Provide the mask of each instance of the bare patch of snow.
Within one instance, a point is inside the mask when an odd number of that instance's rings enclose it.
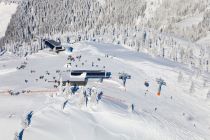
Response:
[[[5,69],[1,70],[0,68],[0,75],[3,75],[11,73],[16,71],[18,70],[14,68],[12,69]]]

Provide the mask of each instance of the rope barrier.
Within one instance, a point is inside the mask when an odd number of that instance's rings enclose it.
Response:
[[[58,92],[58,90],[49,89],[47,90],[48,89],[44,90],[30,90],[29,89],[20,91],[20,92],[24,93],[22,92],[27,93],[45,93]],[[8,93],[9,95],[10,90],[2,90],[1,89],[0,94],[3,94]],[[15,90],[14,92],[16,92]]]

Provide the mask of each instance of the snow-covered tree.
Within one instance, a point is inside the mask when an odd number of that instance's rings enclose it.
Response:
[[[193,42],[194,41],[204,37],[209,29],[209,20],[210,10],[208,10],[209,0],[190,0],[192,1],[184,0],[168,0],[154,1],[152,2],[144,0],[105,0],[105,3],[101,4],[101,2],[97,0],[28,0],[22,2],[17,9],[17,12],[13,15],[4,37],[0,41],[0,46],[4,46],[7,50],[12,50],[13,53],[20,50],[16,49],[25,42],[28,43],[32,42],[36,38],[41,46],[41,40],[45,38],[55,38],[59,37],[66,42],[69,37],[72,43],[81,40],[88,40],[101,41],[111,43],[122,44],[130,47],[137,51],[147,53],[154,56],[161,56],[168,59],[186,64],[195,67],[201,67],[202,70],[208,70],[210,66],[208,64],[210,60],[209,49],[203,49],[203,47]],[[195,16],[196,18],[198,14],[202,14],[203,18],[197,23],[190,26],[179,26],[181,21],[183,22],[189,18]],[[30,52],[37,52],[37,49],[36,45],[29,45],[32,47]],[[185,38],[183,41],[180,37]],[[5,47],[10,46],[10,48]],[[37,48],[42,49],[42,47]]]
[[[195,88],[194,81],[192,81],[190,87],[189,91],[190,93],[194,93],[195,92]]]
[[[178,75],[178,82],[181,82],[183,79],[183,75],[181,71],[180,71]]]
[[[210,89],[207,94],[207,99],[210,99]]]

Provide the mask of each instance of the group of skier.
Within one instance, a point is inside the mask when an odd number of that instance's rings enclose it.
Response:
[[[103,94],[103,91],[96,91],[95,88],[87,88],[87,90],[84,90],[83,93],[84,98],[86,107],[87,107],[89,100],[90,97],[96,98],[95,99],[98,104],[99,102],[102,98]]]

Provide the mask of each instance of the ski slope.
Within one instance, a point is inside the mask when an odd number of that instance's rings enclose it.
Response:
[[[70,139],[77,140],[119,140],[183,140],[206,140],[210,139],[210,99],[207,99],[207,95],[210,85],[210,75],[206,73],[196,76],[195,69],[191,69],[184,65],[141,53],[134,52],[119,45],[90,42],[81,42],[73,45],[74,49],[73,56],[82,55],[82,59],[72,62],[72,69],[103,69],[105,65],[106,70],[112,72],[112,78],[104,81],[101,83],[96,80],[89,81],[87,87],[81,87],[75,95],[70,95],[53,88],[54,83],[50,82],[55,77],[59,77],[55,70],[66,70],[67,59],[68,55],[64,52],[57,55],[47,50],[42,51],[26,58],[18,58],[7,53],[0,57],[0,138],[4,140],[14,139],[16,133],[20,133],[24,127],[22,140],[66,140]],[[91,96],[86,108],[83,97],[82,88],[94,87],[94,90],[104,92],[102,99],[97,105],[93,96]],[[126,84],[126,88],[122,87],[122,82],[118,78],[118,72],[124,72],[128,73],[133,77]],[[162,88],[161,97],[156,95],[158,88],[155,78],[161,78],[165,80],[167,85]],[[23,125],[23,120],[30,111],[34,112],[29,126]],[[25,90],[32,91],[28,93],[22,93],[17,96],[9,96],[8,90],[20,91]],[[148,89],[148,94],[144,95],[147,89],[144,85],[145,80],[149,81],[150,85]],[[17,70],[16,68],[25,62],[27,63],[25,69]],[[190,92],[191,82],[193,81],[195,86],[193,92]],[[178,82],[178,77],[180,71],[183,75],[182,80]],[[131,104],[135,104],[135,111],[131,112]],[[68,101],[64,108],[62,106],[65,101]],[[40,76],[44,76],[44,79],[39,79]],[[31,74],[31,70],[36,71]],[[49,71],[50,75],[45,74]],[[92,68],[92,62],[95,62]],[[203,81],[206,82],[204,87]],[[28,83],[24,82],[28,79]]]

